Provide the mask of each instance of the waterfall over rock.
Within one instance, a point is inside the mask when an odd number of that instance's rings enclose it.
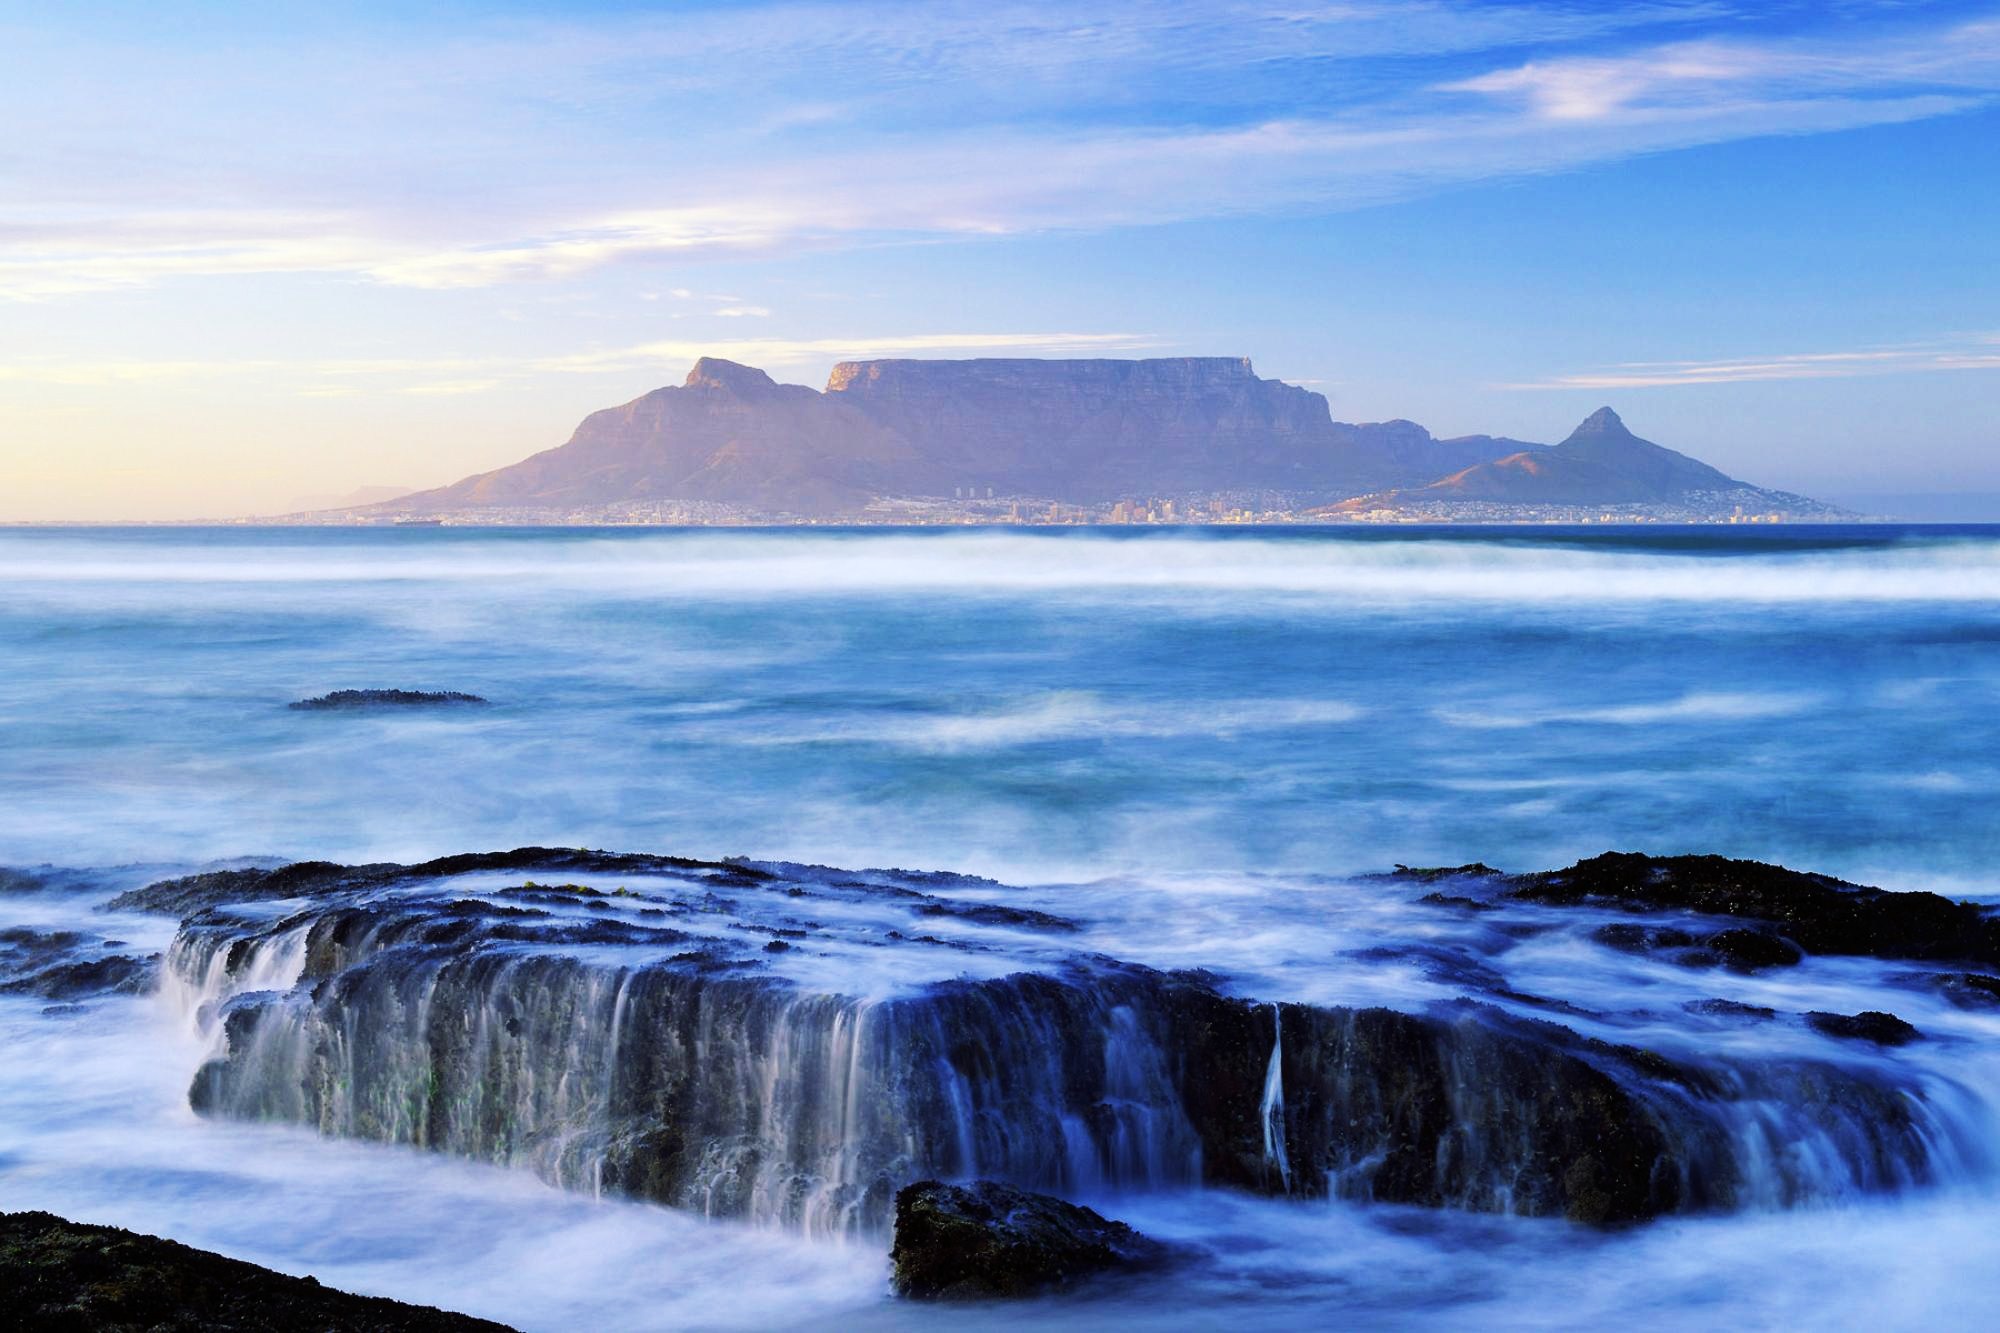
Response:
[[[180,1004],[217,1044],[190,1091],[202,1114],[280,1121],[530,1168],[565,1187],[643,1197],[712,1216],[772,1220],[814,1234],[881,1233],[898,1189],[919,1179],[993,1179],[1061,1195],[1216,1186],[1617,1222],[1678,1210],[1765,1206],[1922,1184],[1962,1165],[1967,1137],[1919,1084],[1827,1060],[1694,1061],[1604,1041],[1467,998],[1419,1012],[1250,1001],[1213,974],[1166,972],[1071,949],[1073,921],[996,900],[995,886],[943,877],[637,859],[598,863],[593,883],[538,884],[516,863],[235,872],[207,887],[221,901],[186,918],[168,958]],[[161,892],[200,897],[185,880]]]

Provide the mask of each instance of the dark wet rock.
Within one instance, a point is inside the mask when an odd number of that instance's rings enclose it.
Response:
[[[1654,857],[1635,853],[1607,853],[1562,870],[1512,877],[1510,895],[1520,900],[1559,905],[1590,903],[1621,905],[1636,910],[1675,910],[1764,921],[1808,953],[2000,963],[2000,920],[1979,904],[1958,902],[1927,892],[1896,893],[1768,864],[1709,856]]]
[[[1621,922],[1605,925],[1592,932],[1591,938],[1609,947],[1628,953],[1645,953],[1694,947],[1697,937],[1684,929],[1635,923]]]
[[[1334,1191],[1354,1198],[1565,1216],[1592,1225],[1623,1222],[1674,1210],[1685,1202],[1671,1166],[1671,1148],[1645,1101],[1584,1056],[1585,1044],[1555,1024],[1514,1021],[1482,1006],[1465,1004],[1420,1017],[1376,1009],[1342,1012],[1283,1005],[1286,1100],[1282,1119],[1295,1192],[1319,1193],[1315,1178],[1331,1180]],[[1346,1070],[1368,1069],[1365,1087],[1342,1083]],[[1519,1135],[1517,1152],[1489,1153],[1510,1135]],[[1475,1139],[1459,1132],[1466,1123],[1480,1126]]]
[[[1736,971],[1751,972],[1773,967],[1796,965],[1803,957],[1803,951],[1770,931],[1751,928],[1735,928],[1703,936],[1679,927],[1637,922],[1618,922],[1604,925],[1591,932],[1591,939],[1612,948],[1633,954],[1662,954],[1678,965],[1694,968],[1724,966]]]
[[[1516,1004],[1574,1017],[1593,1019],[1601,1019],[1605,1016],[1599,1011],[1568,1001],[1503,987],[1490,992],[1491,998],[1510,1001]]]
[[[1687,1012],[1709,1017],[1758,1022],[1774,1020],[1778,1012],[1771,1008],[1718,998],[1710,998],[1686,1002],[1682,1007]]]
[[[111,952],[112,944],[75,931],[40,931],[25,927],[0,928],[0,993],[34,994],[48,999],[71,1000],[112,993],[136,993],[149,989],[158,971],[158,955],[142,958]]]
[[[985,925],[994,925],[1041,931],[1072,933],[1079,929],[1077,923],[1050,913],[989,903],[966,903],[933,899],[916,908],[919,916],[944,917]]]
[[[1373,946],[1350,951],[1349,956],[1363,961],[1405,963],[1415,968],[1431,980],[1477,992],[1501,991],[1506,985],[1503,975],[1488,964],[1464,951],[1446,946],[1412,943],[1392,946]]]
[[[1921,1039],[1922,1035],[1915,1027],[1897,1016],[1879,1011],[1864,1011],[1853,1016],[1817,1011],[1805,1014],[1806,1023],[1819,1032],[1838,1038],[1867,1041],[1882,1046],[1902,1046]]]
[[[1913,972],[1900,974],[1891,979],[1904,985],[1932,990],[1942,995],[1956,1006],[1968,1009],[1987,1009],[2000,1008],[2000,977],[1974,973],[1952,972]]]
[[[1472,912],[1482,912],[1498,910],[1498,905],[1481,900],[1463,896],[1446,894],[1441,892],[1432,892],[1422,896],[1419,901],[1426,904],[1449,907]]]
[[[1777,967],[1795,966],[1802,961],[1804,954],[1796,945],[1768,931],[1745,928],[1733,928],[1707,937],[1702,943],[1702,947],[1720,958],[1724,966],[1740,971],[1757,971]]]
[[[84,997],[117,993],[133,994],[149,990],[157,973],[158,955],[143,959],[119,955],[55,965],[28,976],[0,982],[0,991],[33,994],[51,999],[70,1000]]]
[[[489,701],[477,695],[455,691],[416,691],[400,689],[342,689],[323,695],[296,701],[288,705],[290,709],[309,711],[329,711],[426,707],[485,706]]]
[[[628,874],[702,872],[755,884],[767,882],[770,877],[740,865],[667,856],[611,853],[581,849],[528,847],[501,852],[461,854],[412,865],[377,863],[351,866],[319,861],[297,862],[273,868],[228,869],[165,880],[119,895],[108,905],[114,910],[146,911],[185,917],[203,909],[229,903],[283,899],[378,888],[402,881],[471,873],[525,871]]]
[[[1104,1273],[1159,1267],[1172,1253],[1166,1246],[1088,1208],[991,1181],[962,1186],[927,1180],[905,1187],[896,1194],[891,1284],[897,1296],[925,1300],[1020,1298],[1066,1289]]]
[[[1411,867],[1398,863],[1391,872],[1367,876],[1363,878],[1426,884],[1473,880],[1505,880],[1505,873],[1483,863],[1476,862],[1454,867]]]
[[[282,1328],[331,1333],[505,1333],[506,1326],[460,1314],[329,1289],[310,1277],[294,1277],[164,1239],[111,1227],[78,1224],[43,1212],[0,1213],[0,1325],[11,1329],[90,1330],[99,1333],[261,1333]]]

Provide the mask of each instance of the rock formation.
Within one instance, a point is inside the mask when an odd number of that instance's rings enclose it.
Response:
[[[910,1185],[897,1194],[891,1262],[893,1290],[905,1298],[929,1300],[1020,1298],[1068,1288],[1098,1274],[1157,1266],[1169,1258],[1168,1248],[1091,1209],[986,1180],[962,1187],[933,1180]]]
[[[1048,1194],[1210,1186],[1624,1223],[1674,1211],[1777,1204],[1924,1183],[1968,1150],[1967,1131],[1912,1072],[1806,1054],[1764,1059],[1617,1044],[1518,1011],[1586,1012],[1511,989],[1492,952],[1514,937],[1483,922],[1628,895],[1778,921],[1791,938],[1843,943],[1795,926],[1850,901],[1836,883],[1768,867],[1616,861],[1546,876],[1506,877],[1482,867],[1410,874],[1473,924],[1464,947],[1439,936],[1389,946],[1460,996],[1408,1011],[1260,1001],[1234,992],[1224,977],[1135,966],[1077,944],[1083,924],[1008,900],[1003,886],[940,875],[525,848],[406,866],[314,864],[215,872],[124,894],[113,906],[181,915],[165,983],[214,1034],[216,1047],[189,1094],[201,1114],[275,1120],[530,1168],[568,1187],[619,1192],[716,1215],[768,1219],[812,1233],[884,1233],[899,1190],[915,1181],[989,1179]],[[1951,915],[1956,942],[1915,934],[1919,957],[1983,958],[1985,917]],[[887,967],[896,984],[849,989],[845,980]],[[1870,909],[1889,919],[1933,910],[1915,901]]]
[[[280,1329],[351,1333],[510,1333],[502,1324],[383,1298],[355,1295],[324,1287],[311,1277],[293,1277],[161,1238],[111,1227],[74,1223],[44,1212],[0,1213],[0,1326],[22,1330],[95,1330],[105,1333],[256,1333]]]

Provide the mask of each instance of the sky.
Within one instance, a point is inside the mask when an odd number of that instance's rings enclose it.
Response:
[[[1483,432],[1551,442],[1606,403],[1636,431],[1757,484],[1819,494],[2000,490],[2000,3],[1672,0],[1615,4],[1267,0],[713,4],[33,4],[0,6],[0,521],[171,519],[281,512],[365,486],[437,486],[562,442],[585,413],[681,380],[697,355],[723,355],[817,387],[837,360],[869,356],[1251,356],[1259,372],[1325,393],[1337,420],[1415,419],[1442,435]]]

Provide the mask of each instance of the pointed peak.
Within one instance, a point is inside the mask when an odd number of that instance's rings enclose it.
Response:
[[[685,388],[705,387],[725,389],[738,392],[762,390],[776,388],[775,383],[765,371],[717,357],[702,357],[696,361],[684,383]]]
[[[1610,434],[1619,435],[1631,434],[1616,412],[1609,405],[1600,408],[1588,416],[1573,432],[1573,436]]]

